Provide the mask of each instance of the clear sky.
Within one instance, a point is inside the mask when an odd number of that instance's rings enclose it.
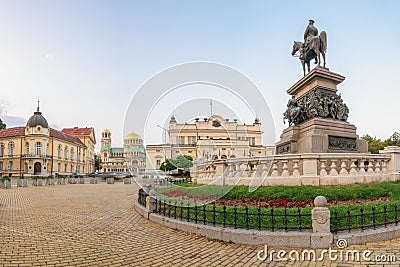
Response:
[[[327,32],[328,38],[327,67],[347,78],[338,88],[350,110],[349,121],[357,126],[360,136],[367,133],[384,139],[400,129],[397,118],[400,114],[400,87],[398,81],[400,73],[400,1],[325,1],[321,3],[310,1],[165,1],[73,1],[38,1],[1,0],[0,5],[0,116],[10,127],[23,125],[35,109],[37,97],[41,99],[41,110],[51,125],[57,129],[76,126],[85,127],[94,127],[99,143],[101,130],[107,128],[112,131],[114,145],[122,145],[122,130],[126,110],[137,89],[153,75],[170,66],[190,61],[213,61],[230,66],[240,71],[257,84],[266,98],[274,119],[276,139],[286,126],[281,121],[289,97],[285,91],[303,75],[298,58],[293,58],[290,54],[293,41],[303,39],[304,30],[310,18],[314,19],[316,28]],[[165,125],[166,118],[181,102],[175,103],[171,94],[160,106],[160,121],[153,124]],[[153,126],[153,136],[148,138],[148,142],[161,142],[162,130]],[[234,101],[228,97],[221,96],[215,103],[215,112],[224,111],[218,108],[219,102]],[[205,104],[198,114],[207,114],[209,106]],[[197,90],[188,86],[186,93],[190,99],[190,90]],[[212,97],[212,91],[202,98]],[[179,123],[181,114],[175,114]]]

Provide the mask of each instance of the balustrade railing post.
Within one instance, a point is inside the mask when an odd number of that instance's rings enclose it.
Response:
[[[156,211],[157,207],[156,191],[155,190],[151,190],[150,189],[149,194],[146,198],[146,210],[148,213],[152,213]]]
[[[325,248],[330,247],[333,242],[333,235],[330,230],[330,212],[327,207],[327,201],[325,197],[321,196],[317,196],[314,200],[314,207],[312,210],[312,224],[313,232],[311,236],[311,248]]]

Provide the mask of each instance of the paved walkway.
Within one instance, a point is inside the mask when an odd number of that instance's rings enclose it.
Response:
[[[82,185],[78,184],[22,188],[0,189],[0,266],[77,266],[243,266],[286,266],[288,262],[265,261],[261,262],[256,256],[261,247],[225,243],[170,229],[148,221],[135,212],[133,205],[137,189],[135,185],[114,184]],[[397,262],[390,266],[400,266],[400,238],[394,240],[354,247],[347,249],[369,249],[374,250],[373,256],[380,254],[397,256]],[[315,265],[320,266],[351,266],[355,264],[342,261],[336,262],[326,260],[322,262],[290,262],[288,263],[297,266]],[[360,267],[371,263],[358,263]]]

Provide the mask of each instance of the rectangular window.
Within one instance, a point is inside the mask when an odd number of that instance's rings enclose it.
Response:
[[[160,160],[156,160],[156,165],[158,168],[161,164],[161,161]]]
[[[67,172],[67,164],[65,164],[64,167],[64,172]]]
[[[3,162],[0,162],[0,171],[3,170]]]
[[[159,151],[161,150],[156,150],[157,153],[161,152]]]
[[[179,144],[185,144],[185,138],[186,137],[183,136],[179,137]]]
[[[226,148],[222,148],[222,150],[226,150]]]
[[[9,161],[8,170],[12,170],[13,168],[13,162],[11,161]]]
[[[58,163],[58,172],[62,171],[61,170],[61,165],[62,164]]]

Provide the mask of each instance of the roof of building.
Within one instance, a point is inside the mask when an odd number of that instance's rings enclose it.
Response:
[[[27,122],[26,126],[33,127],[35,127],[39,125],[45,128],[49,128],[49,126],[47,120],[40,114],[42,114],[39,110],[39,106],[37,110],[37,111],[34,112],[34,115],[31,116]]]
[[[111,153],[123,153],[123,148],[111,148]]]
[[[90,135],[93,129],[94,128],[87,128],[89,127],[81,128],[76,127],[72,128],[63,128],[61,132],[71,135]]]
[[[84,145],[79,138],[73,136],[60,131],[56,130],[52,128],[50,128],[50,136],[56,138],[69,142],[74,143],[80,145]]]
[[[129,134],[124,138],[127,139],[142,139],[140,135],[136,133],[133,132]]]
[[[79,139],[79,138],[73,136],[54,129],[50,127],[50,137],[52,137],[66,141],[72,143],[79,145],[84,145]],[[3,137],[11,137],[24,136],[25,134],[25,127],[14,127],[12,128],[11,128],[0,130],[0,138]]]
[[[23,136],[25,133],[25,127],[14,127],[12,128],[11,128],[0,130],[0,138],[3,137],[8,137]]]
[[[108,133],[111,132],[107,129],[103,130],[103,132],[106,132]]]

